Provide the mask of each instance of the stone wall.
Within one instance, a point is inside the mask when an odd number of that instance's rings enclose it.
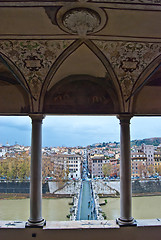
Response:
[[[133,180],[132,183],[132,190],[133,194],[152,193],[161,193],[161,181],[159,180],[141,180],[143,181],[137,180]],[[13,181],[9,182],[1,181],[0,184],[0,193],[29,193],[30,191],[30,182],[19,182]],[[114,190],[118,191],[120,186],[120,182],[118,181],[105,182],[101,180],[94,182],[95,189],[98,194],[107,194],[111,195],[113,190],[114,192],[113,191],[114,196],[116,194]],[[64,195],[71,195],[77,193],[79,188],[79,182],[73,183],[75,182],[71,182],[69,183],[64,185],[64,188],[56,188],[54,192],[59,195],[63,196]],[[43,183],[42,192],[45,193],[49,192],[53,193],[50,188],[51,188],[50,184],[46,183]],[[110,186],[110,191],[108,191],[108,190]]]
[[[14,181],[10,182],[5,181],[1,181],[0,184],[0,193],[29,193],[30,191],[30,182],[18,182]],[[44,193],[50,192],[49,191],[48,183],[43,183],[42,190],[43,194]]]
[[[149,179],[147,180],[132,180],[132,192],[134,195],[137,194],[150,194],[161,193],[161,181],[158,179]],[[105,195],[119,195],[120,191],[120,181],[116,180],[108,181],[101,180],[97,180],[93,182],[95,190],[98,193],[96,194]]]
[[[136,181],[132,181],[132,190],[133,194],[144,193],[161,193],[161,181],[159,180],[144,180],[140,181],[138,180],[134,180]]]

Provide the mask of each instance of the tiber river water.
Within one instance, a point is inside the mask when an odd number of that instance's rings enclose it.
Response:
[[[152,196],[150,197],[133,197],[133,217],[136,219],[142,219],[161,218],[161,196]],[[0,220],[17,220],[26,221],[29,217],[29,199],[22,199],[20,200],[0,200]],[[43,199],[43,217],[48,221],[61,221],[68,220],[65,215],[69,214],[70,205],[68,203],[73,200],[67,198],[67,199]],[[120,198],[107,198],[108,205],[102,206],[102,210],[106,213],[107,219],[116,219],[119,215],[119,208]],[[104,202],[104,198],[99,201]]]

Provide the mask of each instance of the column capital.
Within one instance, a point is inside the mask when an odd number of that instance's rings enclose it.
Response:
[[[31,121],[41,122],[42,122],[42,121],[45,117],[45,115],[43,114],[29,114],[29,117],[33,120]]]
[[[120,124],[130,124],[130,121],[133,116],[132,114],[128,114],[124,113],[126,114],[121,114],[117,115],[117,117],[120,121]]]

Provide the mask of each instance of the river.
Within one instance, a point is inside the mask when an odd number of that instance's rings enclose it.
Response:
[[[133,197],[132,201],[133,210],[132,208],[133,214],[134,219],[142,219],[161,218],[161,196],[152,196],[150,197]],[[22,199],[18,200],[0,200],[0,220],[15,220],[26,221],[29,217],[29,199]],[[65,215],[69,214],[70,206],[68,203],[72,201],[71,199],[67,198],[61,199],[43,199],[42,205],[43,213],[43,217],[48,221],[61,221],[68,220]],[[119,208],[120,198],[107,198],[107,205],[102,206],[102,210],[106,213],[107,219],[116,219],[119,215]],[[99,200],[102,202],[105,200],[103,198]]]
[[[29,218],[30,212],[29,208],[30,200],[28,199],[16,199],[11,200],[0,200],[0,220],[16,220],[25,221]],[[42,217],[49,221],[61,221],[68,220],[65,216],[69,214],[70,208],[69,202],[73,200],[69,198],[63,198],[61,199],[43,199],[42,204]]]
[[[133,197],[132,200],[132,216],[136,219],[144,219],[161,218],[161,196],[148,196],[144,197]],[[107,200],[107,205],[101,206],[103,213],[104,211],[106,215],[108,220],[113,219],[117,219],[120,214],[120,199],[118,198],[106,198]],[[102,202],[104,201],[103,197],[101,200],[100,198],[100,202]]]

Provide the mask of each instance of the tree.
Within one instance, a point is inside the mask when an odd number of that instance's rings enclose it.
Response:
[[[155,171],[154,170],[154,166],[152,164],[147,167],[147,171],[149,172],[149,175],[153,175]]]
[[[110,176],[112,168],[112,167],[110,163],[105,163],[107,164],[103,164],[102,169],[104,176]]]
[[[7,157],[7,158],[2,160],[0,164],[0,173],[1,177],[4,177],[8,179],[9,180],[13,180],[18,179],[22,181],[29,177],[30,173],[30,158],[27,153],[23,153],[19,154],[15,154],[17,155],[13,157]]]
[[[69,167],[68,165],[65,171],[65,177],[67,181],[68,179],[69,171]]]
[[[157,172],[160,176],[161,174],[161,165],[157,165],[155,169],[156,170],[156,174]]]
[[[141,161],[138,165],[138,172],[140,177],[143,178],[141,177],[146,177],[147,173],[146,167]]]

